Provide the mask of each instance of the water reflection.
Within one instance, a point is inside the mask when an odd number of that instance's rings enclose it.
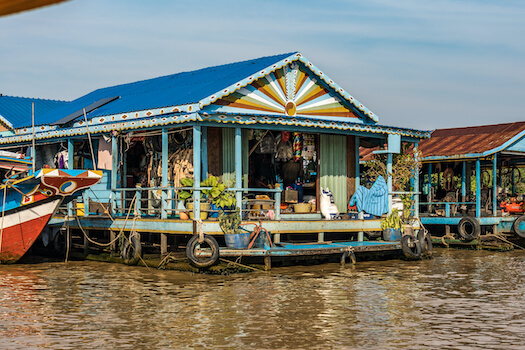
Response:
[[[525,347],[524,288],[522,284],[525,268],[525,252],[492,253],[479,251],[439,250],[434,259],[419,262],[391,261],[358,263],[355,267],[332,264],[316,266],[280,268],[267,273],[231,276],[210,276],[89,262],[47,263],[28,265],[0,266],[0,338],[3,349],[99,349],[129,348],[150,349],[189,348],[264,349],[520,349]]]

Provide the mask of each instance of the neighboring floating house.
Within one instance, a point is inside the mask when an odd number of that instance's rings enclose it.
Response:
[[[421,203],[420,213],[423,224],[441,226],[447,234],[453,231],[466,240],[472,240],[485,233],[514,233],[525,238],[525,209],[524,205],[525,185],[525,122],[511,123],[461,128],[441,129],[433,131],[430,139],[424,140],[418,146],[423,155],[422,161],[424,165],[420,182],[422,191],[426,200]]]
[[[84,228],[114,233],[131,231],[131,222],[125,218],[135,210],[139,214],[133,221],[133,229],[159,241],[163,254],[183,236],[185,241],[196,229],[192,220],[179,220],[184,217],[176,198],[181,179],[190,178],[198,180],[191,194],[196,205],[206,190],[197,184],[213,174],[229,185],[245,221],[267,219],[263,226],[271,232],[273,241],[278,242],[301,235],[313,235],[316,241],[325,241],[328,235],[342,234],[348,241],[355,235],[362,241],[364,231],[380,231],[380,220],[324,220],[320,211],[321,188],[330,188],[339,215],[346,213],[349,200],[359,184],[359,145],[389,144],[386,153],[399,151],[400,142],[416,143],[429,136],[429,132],[379,125],[379,118],[298,52],[261,58],[99,89],[70,102],[66,102],[46,113],[36,115],[36,141],[45,156],[38,158],[41,166],[54,161],[56,166],[103,169],[107,180],[96,189],[84,194],[84,215],[79,221]],[[11,134],[0,137],[0,145],[4,147],[31,147],[32,131],[30,122],[16,126]],[[222,233],[217,222],[206,218],[200,228],[205,232],[221,239]],[[195,205],[192,214],[200,218],[201,206]],[[108,207],[113,219],[102,216]]]

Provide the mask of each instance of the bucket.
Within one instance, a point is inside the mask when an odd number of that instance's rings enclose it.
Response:
[[[388,229],[384,229],[383,232],[383,239],[386,241],[400,241],[402,237],[402,233],[400,229],[394,229],[390,228]]]
[[[78,203],[76,204],[77,210],[77,216],[84,216],[85,214],[85,207],[84,203]]]
[[[250,232],[244,232],[246,233],[232,234],[226,234],[224,235],[226,244],[228,248],[237,249],[245,249],[248,247],[250,240]]]

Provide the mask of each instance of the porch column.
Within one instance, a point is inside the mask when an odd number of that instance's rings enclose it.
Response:
[[[463,161],[462,164],[462,185],[461,183],[462,191],[462,202],[465,202],[466,200],[467,191],[466,170],[466,161]]]
[[[167,190],[165,189],[168,185],[168,156],[169,158],[168,149],[168,133],[167,128],[163,128],[162,131],[161,141],[162,147],[161,161],[162,177],[161,187],[165,188],[161,191],[161,219],[167,219]]]
[[[493,204],[493,216],[497,216],[497,179],[496,175],[497,167],[497,154],[498,153],[494,154],[492,170],[493,188],[493,194],[492,198]]]
[[[119,156],[118,151],[117,139],[115,135],[112,135],[112,161],[111,182],[111,187],[112,189],[116,189],[117,187],[118,157]]]
[[[360,140],[359,136],[355,136],[355,155],[356,153],[355,162],[355,191],[358,191],[357,190],[360,185],[360,164],[359,160],[360,160],[359,150],[360,144]],[[364,231],[358,231],[358,241],[363,241],[364,239]],[[358,219],[362,220],[364,219],[364,215],[363,211],[362,211],[358,213]]]
[[[480,160],[478,157],[476,160],[476,217],[481,217],[481,169]]]
[[[193,128],[193,160],[194,182],[194,187],[199,189],[194,190],[193,195],[194,207],[193,211],[194,215],[194,220],[200,220],[200,197],[201,193],[200,189],[201,169],[201,138],[202,134],[201,130],[201,126],[194,125]]]
[[[235,130],[235,188],[237,188],[236,195],[236,199],[237,207],[242,208],[242,192],[238,190],[242,188],[242,136],[240,127],[236,127]]]
[[[68,159],[68,169],[74,169],[74,144],[73,139],[69,138],[67,141]]]
[[[73,141],[70,137],[67,141],[68,159],[68,169],[74,169],[74,145]],[[70,216],[74,216],[72,201],[67,204],[68,215]]]
[[[112,134],[112,159],[111,182],[111,190],[115,190],[117,187],[118,167],[119,161],[118,144],[118,140],[116,136]],[[115,191],[110,194],[111,209],[113,213],[116,206],[117,200],[116,195],[117,197],[117,192]],[[124,193],[122,193],[121,196],[124,197]]]
[[[357,189],[360,185],[360,156],[359,154],[360,140],[359,136],[355,136],[355,152],[356,156],[355,161],[355,189],[357,192]]]
[[[208,164],[207,143],[207,127],[202,127],[202,152],[201,150],[202,157],[201,162],[202,160],[202,181],[208,178]]]
[[[387,179],[388,199],[388,212],[390,213],[392,212],[393,202],[392,204],[393,197],[392,190],[393,192],[392,177],[392,153],[388,152],[390,153],[387,153]]]
[[[419,167],[417,166],[416,170],[414,173],[414,184],[413,186],[415,194],[414,195],[414,216],[419,219],[419,185]],[[418,157],[419,153],[418,148],[418,142],[414,142],[414,149],[416,150],[415,155],[416,159],[416,165],[418,165]]]

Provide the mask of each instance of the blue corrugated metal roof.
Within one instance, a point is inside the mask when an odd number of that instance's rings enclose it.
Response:
[[[32,124],[32,103],[35,103],[35,118],[37,118],[47,113],[47,112],[67,103],[66,101],[49,100],[45,99],[29,98],[9,96],[0,95],[0,116],[5,119],[9,126],[16,128],[24,126],[28,126]]]
[[[120,98],[93,111],[88,114],[89,118],[137,111],[196,103],[209,96],[295,53],[288,53],[265,57],[192,71],[179,73],[137,82],[99,89],[65,104],[59,108],[40,117],[35,122],[40,125],[50,124],[83,108],[98,100],[109,97],[120,96]]]

